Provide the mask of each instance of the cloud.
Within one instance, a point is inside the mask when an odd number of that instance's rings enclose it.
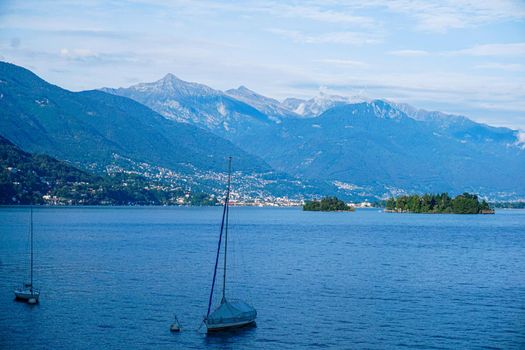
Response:
[[[504,43],[488,44],[478,45],[468,48],[460,50],[450,51],[446,51],[442,54],[449,55],[459,55],[482,56],[525,56],[525,42],[520,42],[518,43]]]
[[[286,38],[292,39],[294,42],[306,44],[332,44],[353,45],[376,44],[382,42],[383,38],[377,35],[369,33],[347,31],[333,32],[311,35],[303,33],[299,31],[279,29],[271,28],[273,29],[268,29],[268,31]]]
[[[390,55],[406,57],[419,57],[432,55],[437,56],[477,56],[482,57],[487,56],[514,56],[518,57],[525,56],[525,43],[520,42],[518,43],[500,43],[482,44],[462,49],[457,50],[441,51],[431,52],[423,50],[415,49],[396,50],[387,52]],[[504,68],[502,64],[499,68]],[[495,66],[491,68],[497,68]]]
[[[501,0],[497,1],[487,0],[480,0],[476,1],[468,0],[370,0],[360,3],[351,2],[349,6],[360,8],[387,8],[389,11],[399,13],[415,18],[417,22],[416,29],[429,32],[444,33],[451,29],[474,27],[490,23],[500,22],[508,20],[521,20],[525,18],[525,3],[520,0]],[[345,0],[339,3],[345,4]]]
[[[69,29],[49,30],[49,33],[61,36],[81,37],[90,38],[129,38],[133,36],[135,37],[140,34],[134,32],[114,31],[89,28],[87,29]]]
[[[356,15],[350,11],[342,9],[324,9],[319,6],[291,5],[286,5],[279,3],[267,3],[266,5],[258,8],[257,10],[260,11],[265,12],[277,17],[300,18],[322,22],[332,23],[349,24],[367,28],[377,27],[379,24],[373,17],[359,16]]]
[[[133,0],[138,3],[149,4],[154,3],[158,6],[184,12],[190,14],[206,11],[211,13],[219,11],[223,13],[243,13],[247,15],[262,13],[275,17],[286,18],[301,18],[320,22],[346,24],[369,28],[376,27],[381,24],[373,13],[385,11],[402,14],[414,18],[417,22],[417,29],[423,31],[444,33],[451,29],[465,28],[509,20],[520,20],[525,18],[525,3],[521,0],[417,0],[369,0],[365,1],[357,0],[309,0],[286,4],[282,1],[243,1],[242,4],[235,2],[226,2],[200,1],[202,2],[151,0]]]
[[[91,65],[96,64],[104,64],[127,63],[139,63],[140,58],[132,53],[128,52],[124,52],[102,53],[95,52],[89,49],[77,48],[73,49],[63,48],[59,50],[59,56],[67,61],[81,63],[86,63]]]
[[[381,11],[386,10],[392,13],[398,13],[416,19],[416,30],[429,32],[444,33],[452,29],[475,27],[486,24],[511,20],[521,20],[525,18],[525,3],[521,0],[480,0],[476,1],[468,0],[370,0],[366,1],[352,0],[345,0],[317,1],[313,0],[296,5],[282,5],[278,3],[270,3],[259,9],[277,17],[304,18],[322,22],[350,24],[367,28],[372,28],[383,25],[372,16],[355,15],[360,12]],[[253,1],[245,7],[247,11],[253,10]]]
[[[381,25],[371,16],[366,16],[356,15],[356,11],[339,6],[333,7],[331,3],[308,1],[287,4],[283,1],[245,1],[235,2],[201,1],[197,2],[184,0],[180,1],[174,0],[170,1],[158,0],[134,0],[135,3],[139,3],[145,6],[150,6],[153,4],[167,11],[175,11],[182,13],[186,16],[217,14],[234,14],[249,17],[256,15],[261,15],[279,18],[304,19],[317,22],[353,25],[368,28],[377,27]]]
[[[422,50],[412,50],[409,49],[405,50],[401,50],[389,51],[388,54],[391,55],[405,57],[418,57],[425,56],[429,55],[429,52]]]
[[[510,64],[491,62],[493,63],[489,63],[479,64],[473,67],[479,69],[501,70],[506,71],[516,72],[523,71],[525,70],[525,66],[521,64]]]
[[[65,58],[77,59],[81,59],[97,57],[98,55],[90,50],[88,49],[73,49],[71,50],[67,48],[63,48],[61,49],[60,50],[60,55]]]
[[[319,59],[321,60],[316,60],[316,62],[328,64],[358,68],[368,68],[370,64],[360,61],[344,59]]]

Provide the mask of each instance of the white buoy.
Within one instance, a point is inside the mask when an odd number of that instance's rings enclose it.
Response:
[[[29,300],[28,298],[28,303],[31,304],[36,304],[37,302],[38,301],[34,298],[30,298]]]

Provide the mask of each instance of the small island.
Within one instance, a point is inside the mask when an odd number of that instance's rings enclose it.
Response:
[[[322,211],[326,212],[331,211],[355,211],[355,208],[351,206],[346,204],[344,201],[340,200],[336,197],[325,197],[318,201],[316,200],[310,201],[306,201],[303,207],[303,211]]]
[[[494,210],[489,207],[488,203],[484,199],[480,202],[477,195],[465,193],[452,198],[446,193],[440,194],[425,194],[421,196],[417,195],[403,196],[396,198],[391,198],[386,201],[386,207],[385,212],[406,213],[439,213],[462,214],[495,214]]]

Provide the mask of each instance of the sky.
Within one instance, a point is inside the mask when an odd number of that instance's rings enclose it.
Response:
[[[309,98],[324,93],[385,99],[410,104],[420,108],[464,115],[476,121],[525,130],[525,0],[376,0],[230,1],[92,0],[88,1],[0,0],[0,60],[27,67],[49,82],[74,91],[104,87],[125,87],[141,82],[157,81],[169,72],[184,80],[199,82],[223,90],[243,85],[264,95],[282,100],[287,97]]]

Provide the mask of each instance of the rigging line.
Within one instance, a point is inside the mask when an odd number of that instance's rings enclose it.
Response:
[[[28,227],[28,231],[25,231],[27,235],[25,241],[24,239],[25,246],[24,255],[20,255],[20,264],[17,266],[23,266],[24,285],[28,283],[30,283],[29,282],[31,278],[31,266],[29,266],[30,268],[28,272],[27,268],[27,264],[26,266],[28,260],[31,261],[31,220]],[[29,271],[29,280],[27,274]],[[25,216],[25,211],[24,214]]]
[[[237,241],[237,235],[231,235],[231,232],[229,232],[228,239],[228,287],[230,290],[235,291],[235,295],[237,295],[238,278],[237,267],[237,247],[236,249]],[[236,221],[235,219],[231,221]]]
[[[30,210],[30,230],[31,250],[31,254],[30,271],[31,275],[30,288],[31,294],[33,290],[33,208],[31,205]]]
[[[231,158],[232,160],[231,156],[229,159],[228,176],[228,180],[227,191],[228,195],[227,197],[226,212],[225,235],[224,261],[223,274],[223,292],[222,299],[221,303],[225,301],[226,276],[227,266],[227,247],[228,241],[229,207],[229,198],[231,183]]]
[[[225,240],[224,257],[223,278],[223,290],[222,301],[225,301],[225,296],[226,280],[227,260],[227,253],[228,237],[228,233],[229,213],[229,204],[226,208],[226,215],[225,236]]]
[[[225,220],[225,217],[229,199],[230,185],[231,161],[232,157],[229,157],[228,181],[227,190],[224,205],[220,233],[214,270],[213,278],[208,307],[206,319],[209,315],[213,298],[213,294],[216,278],[220,250],[222,238]]]
[[[225,203],[224,205],[222,219],[220,233],[218,245],[216,258],[213,277],[211,290],[209,300],[208,308],[207,312],[207,316],[209,316],[210,311],[212,302],[213,294],[215,283],[217,271],[218,263],[220,252],[221,243],[222,239],[224,224],[225,217],[227,204],[227,199],[225,199]]]
[[[229,276],[230,276],[229,280],[229,284],[231,289],[236,288],[234,287],[238,285],[238,278],[237,267],[238,263],[237,248],[237,241],[238,237],[237,235],[231,236],[231,233],[229,236],[230,253],[229,256],[230,256],[229,263]]]

